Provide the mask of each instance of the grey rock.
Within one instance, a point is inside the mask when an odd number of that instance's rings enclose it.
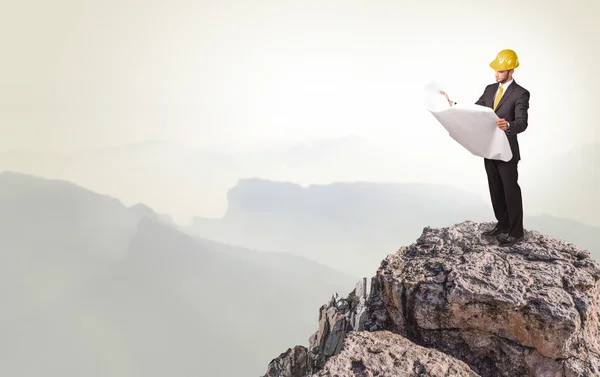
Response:
[[[289,349],[271,362],[268,366],[265,377],[305,377],[310,375],[317,370],[314,366],[315,361],[312,354],[311,356],[306,347],[300,346],[296,346]]]
[[[379,302],[373,309],[385,307],[382,328],[397,332],[419,345],[435,348],[466,362],[476,368],[482,376],[533,376],[598,375],[598,358],[600,347],[598,339],[600,280],[600,266],[584,250],[534,231],[527,231],[524,242],[510,247],[500,247],[495,239],[481,236],[488,224],[464,222],[451,227],[437,229],[425,228],[417,242],[386,258],[377,273],[375,286],[381,291],[373,295]]]
[[[312,337],[304,359],[296,357],[293,362],[308,363],[309,367],[303,370],[304,375],[272,374],[267,377],[350,376],[392,376],[478,375],[482,377],[571,377],[600,376],[600,266],[587,251],[535,231],[527,230],[523,242],[503,248],[495,238],[482,236],[482,232],[494,225],[467,221],[453,226],[433,229],[427,226],[414,244],[403,247],[383,260],[368,289],[364,278],[344,300],[336,296],[319,310],[319,329]],[[269,365],[283,363],[281,356]],[[450,364],[456,369],[447,373]]]
[[[371,332],[361,331],[349,333],[344,341],[343,351],[329,359],[322,370],[316,373],[314,377],[358,377],[374,376],[405,377],[478,377],[477,373],[470,369],[468,365],[439,351],[418,346],[397,334],[386,331]]]
[[[319,311],[319,330],[310,338],[309,342],[311,351],[327,356],[331,356],[339,352],[342,346],[344,337],[352,328],[349,316],[349,306],[347,300],[339,299],[336,294],[332,299],[330,303],[321,307]]]
[[[328,358],[337,354],[341,351],[344,340],[348,332],[362,330],[366,319],[367,303],[368,296],[366,279],[361,279],[346,298],[341,298],[336,292],[329,302],[319,308],[318,329],[309,339],[309,347],[297,346],[283,353],[269,363],[267,371],[264,377],[306,377],[321,369]]]
[[[366,290],[367,284],[366,278],[356,283],[354,290],[345,298],[340,298],[337,293],[333,296],[328,304],[322,306],[319,310],[319,327],[317,332],[309,338],[310,351],[329,357],[338,353],[341,349],[346,334],[351,331],[358,331],[363,330],[366,317],[367,301],[368,295]]]

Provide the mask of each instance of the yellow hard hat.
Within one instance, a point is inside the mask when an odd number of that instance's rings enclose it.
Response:
[[[509,49],[506,49],[499,52],[496,57],[495,60],[490,63],[490,67],[496,71],[510,70],[518,67],[519,63],[517,55],[514,51]]]

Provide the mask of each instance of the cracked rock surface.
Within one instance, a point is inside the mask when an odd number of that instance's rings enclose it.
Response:
[[[452,227],[437,229],[426,228],[415,244],[401,249],[384,260],[376,276],[374,285],[377,290],[372,308],[383,316],[382,327],[396,331],[417,344],[438,349],[468,363],[483,376],[600,376],[600,348],[598,339],[600,266],[590,257],[588,252],[534,231],[528,231],[522,243],[508,247],[500,247],[492,237],[481,236],[481,232],[487,229],[485,225],[465,221]]]
[[[309,348],[297,345],[283,353],[269,363],[265,377],[308,377],[321,370],[328,358],[337,354],[341,351],[345,340],[348,333],[354,331],[362,331],[366,317],[367,280],[363,279],[356,284],[355,289],[345,298],[341,298],[336,292],[328,303],[319,308],[318,329],[309,339]]]
[[[292,360],[290,350],[270,363],[268,377],[351,376],[404,376],[561,377],[583,377],[600,376],[600,266],[587,251],[535,231],[526,230],[524,242],[503,248],[494,237],[485,237],[480,234],[494,225],[467,221],[447,228],[426,228],[414,244],[403,247],[383,260],[367,291],[365,284],[359,284],[346,299],[334,298],[320,309],[318,331],[310,339],[310,348],[295,348],[298,360]],[[279,371],[275,365],[306,365],[298,375]],[[418,374],[409,367],[414,362],[424,366]],[[457,370],[445,372],[451,366]]]
[[[350,332],[345,339],[343,349],[340,353],[329,359],[324,368],[314,375],[320,377],[360,377],[383,376],[421,377],[478,377],[466,364],[451,357],[439,351],[418,346],[398,335],[388,331],[368,332]]]

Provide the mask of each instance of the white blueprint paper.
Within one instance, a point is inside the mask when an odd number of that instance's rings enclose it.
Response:
[[[504,131],[500,130],[495,123],[498,118],[494,111],[490,108],[473,104],[458,104],[451,107],[444,96],[440,94],[441,86],[433,82],[425,86],[425,104],[427,108],[448,132],[451,138],[457,142],[474,155],[487,158],[508,161],[513,157],[508,140]]]

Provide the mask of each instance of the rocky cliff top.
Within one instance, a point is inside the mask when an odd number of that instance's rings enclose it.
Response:
[[[467,376],[555,377],[600,376],[600,344],[598,337],[600,298],[600,266],[587,251],[535,231],[526,231],[524,242],[511,246],[499,246],[495,238],[480,235],[493,225],[467,221],[450,227],[433,229],[426,227],[414,244],[403,247],[386,258],[370,282],[361,281],[345,299],[336,296],[319,310],[319,330],[309,339],[309,347],[295,346],[269,363],[265,377],[352,376]]]

